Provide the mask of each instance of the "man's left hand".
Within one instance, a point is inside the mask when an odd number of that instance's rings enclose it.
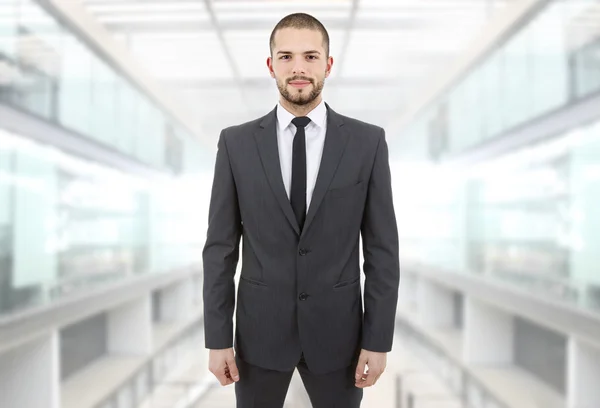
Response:
[[[387,353],[374,352],[362,349],[359,358],[355,375],[355,386],[359,388],[365,388],[374,385],[384,371],[386,367]],[[369,368],[365,371],[366,366]]]

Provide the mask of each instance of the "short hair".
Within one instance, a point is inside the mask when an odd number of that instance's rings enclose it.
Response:
[[[273,30],[270,37],[270,50],[272,55],[275,44],[275,35],[277,31],[286,28],[306,29],[317,30],[322,34],[323,40],[323,44],[327,58],[329,55],[329,36],[327,31],[323,24],[317,18],[305,13],[294,13],[287,16],[280,20]]]

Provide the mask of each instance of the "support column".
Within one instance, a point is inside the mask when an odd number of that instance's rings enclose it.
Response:
[[[53,331],[37,339],[8,352],[0,356],[0,407],[9,408],[60,408],[59,348],[57,331]]]
[[[470,364],[499,364],[512,363],[514,358],[514,349],[513,345],[514,333],[514,325],[512,316],[498,309],[471,297],[465,297],[465,307],[463,357],[465,363]]]
[[[442,329],[454,327],[454,311],[453,292],[450,290],[421,277],[418,279],[417,288],[418,316],[419,322],[423,325],[427,327]]]
[[[116,354],[141,355],[151,354],[153,345],[152,341],[153,337],[152,326],[151,303],[150,294],[139,299],[121,306],[108,312],[108,352]]]
[[[160,291],[160,321],[169,322],[184,321],[191,317],[191,313],[193,308],[193,290],[194,284],[191,278],[187,278]]]
[[[600,407],[600,389],[597,384],[600,384],[600,349],[577,339],[570,337],[568,347],[568,362],[567,385],[567,408],[595,408]]]

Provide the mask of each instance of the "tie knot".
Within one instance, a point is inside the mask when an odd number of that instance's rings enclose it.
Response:
[[[308,117],[304,117],[306,116],[302,117],[297,117],[292,120],[292,123],[298,128],[303,128],[307,126],[311,121],[312,120]]]

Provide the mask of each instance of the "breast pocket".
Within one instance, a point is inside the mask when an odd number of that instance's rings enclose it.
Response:
[[[333,197],[341,197],[350,195],[361,192],[365,186],[365,182],[362,180],[355,183],[338,187],[333,187],[328,190],[327,195]]]
[[[344,234],[343,230],[348,233],[355,230],[361,219],[366,197],[366,188],[367,182],[360,181],[355,183],[338,187],[330,188],[327,193],[324,200],[324,219],[327,220],[326,225],[337,230],[339,234]]]

